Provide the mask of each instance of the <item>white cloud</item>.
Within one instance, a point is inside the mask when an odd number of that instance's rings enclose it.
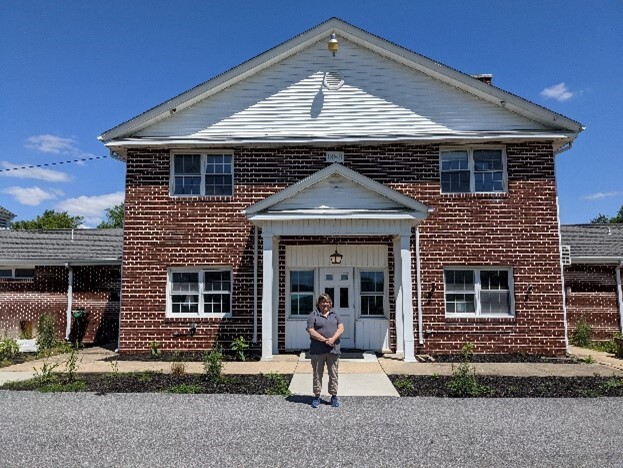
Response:
[[[57,204],[57,210],[65,211],[74,216],[78,215],[85,217],[85,225],[90,226],[95,226],[101,222],[105,216],[105,210],[123,202],[125,195],[123,191],[113,193],[95,196],[82,196],[74,198],[70,198],[62,201]]]
[[[593,201],[595,200],[599,200],[607,198],[612,198],[614,197],[623,196],[623,192],[619,191],[614,191],[610,192],[599,192],[585,196],[581,197],[585,200]]]
[[[13,186],[5,189],[1,192],[13,196],[20,204],[31,206],[39,206],[43,201],[55,199],[65,194],[61,190],[53,189],[49,191],[46,191],[36,186],[32,187],[21,187]]]
[[[2,161],[0,164],[5,170],[0,172],[0,176],[12,177],[26,179],[35,179],[50,182],[67,182],[73,179],[69,174],[62,172],[38,167],[19,169],[24,166],[6,161]],[[16,170],[9,170],[14,168],[19,168]]]
[[[49,134],[44,134],[42,135],[37,135],[29,137],[26,142],[25,147],[31,149],[41,152],[46,153],[65,154],[70,153],[72,154],[80,151],[76,147],[76,141],[70,138],[64,138]]]
[[[541,91],[540,95],[546,99],[554,99],[560,102],[564,102],[572,98],[575,94],[569,90],[564,82],[560,83],[544,89]]]

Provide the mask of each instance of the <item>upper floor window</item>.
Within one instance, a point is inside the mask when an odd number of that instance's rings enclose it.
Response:
[[[506,188],[506,171],[504,150],[500,148],[458,148],[456,149],[442,149],[440,155],[441,185],[441,193],[499,192],[504,192]]]
[[[35,267],[20,267],[22,268],[4,267],[0,266],[0,279],[33,279],[35,275]]]
[[[468,269],[461,268],[459,269],[445,269],[444,274],[445,286],[446,314],[457,316],[513,316],[513,288],[512,273],[511,269],[490,268]]]
[[[233,154],[199,153],[176,153],[172,155],[171,186],[171,194],[181,196],[188,195],[229,196],[233,195]]]
[[[169,272],[169,316],[176,317],[199,317],[204,316],[215,317],[222,317],[231,316],[231,302],[232,290],[231,271],[227,269],[174,269]]]

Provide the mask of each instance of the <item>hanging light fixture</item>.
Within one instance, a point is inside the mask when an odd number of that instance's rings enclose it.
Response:
[[[328,43],[328,50],[332,52],[334,57],[339,47],[339,43],[338,41],[335,33],[331,33],[330,39]]]
[[[343,255],[339,253],[336,246],[335,252],[334,253],[330,255],[330,260],[332,265],[339,265],[342,263]]]

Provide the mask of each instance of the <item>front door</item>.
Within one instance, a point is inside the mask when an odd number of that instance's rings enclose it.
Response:
[[[354,289],[353,268],[345,268],[333,267],[333,268],[320,268],[320,289],[322,293],[326,293],[332,298],[334,310],[341,318],[344,324],[345,330],[341,338],[341,348],[355,348],[355,320],[354,297]]]

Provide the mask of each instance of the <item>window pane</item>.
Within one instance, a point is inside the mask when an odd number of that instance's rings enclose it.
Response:
[[[384,272],[361,272],[361,293],[374,292],[384,292]]]
[[[443,193],[455,193],[470,192],[470,175],[469,171],[457,171],[455,172],[442,172],[441,177],[441,184]]]
[[[484,290],[508,290],[508,271],[492,271],[484,270],[480,272],[481,284],[481,288]]]
[[[475,191],[480,192],[486,192],[503,191],[504,189],[503,179],[502,172],[483,172],[481,173],[475,173]]]
[[[174,155],[174,171],[175,175],[188,175],[193,174],[200,175],[201,156],[196,154],[194,155]]]
[[[349,306],[349,288],[345,288],[343,287],[341,288],[340,289],[340,300],[339,307],[344,308],[348,308]]]
[[[474,272],[470,270],[445,270],[446,291],[474,291]]]
[[[309,292],[313,293],[314,289],[314,271],[290,271],[290,290],[292,293],[297,292]]]
[[[325,288],[325,289],[324,293],[329,295],[333,304],[335,304],[334,293],[334,288]]]
[[[35,273],[35,269],[16,269],[15,272],[15,277],[18,278],[33,278]]]
[[[361,296],[361,314],[366,316],[373,315],[384,315],[383,306],[383,295],[373,295],[369,296]]]
[[[475,171],[502,171],[502,150],[474,150],[474,167]]]
[[[199,176],[176,176],[174,179],[174,195],[200,195],[201,179]]]
[[[445,151],[441,153],[441,171],[451,171],[468,170],[468,155],[467,151]]]
[[[481,314],[510,314],[509,293],[506,291],[497,291],[495,292],[481,291]]]
[[[198,313],[199,309],[198,304],[199,295],[188,294],[186,295],[172,295],[172,313]]]
[[[205,271],[204,274],[204,291],[213,291],[230,292],[231,288],[230,283],[230,271]]]
[[[474,150],[474,164],[475,190],[480,192],[503,191],[503,173],[502,150]]]
[[[205,173],[206,195],[233,195],[232,155],[208,155],[206,159],[206,169]]]
[[[199,274],[196,272],[178,272],[172,274],[172,286],[171,290],[176,293],[185,292],[198,292],[199,288],[198,282],[199,280]]]
[[[313,311],[314,305],[314,301],[313,294],[305,293],[294,293],[290,295],[290,305],[291,315],[307,315]]]
[[[13,273],[11,269],[0,269],[0,278],[11,278]]]

